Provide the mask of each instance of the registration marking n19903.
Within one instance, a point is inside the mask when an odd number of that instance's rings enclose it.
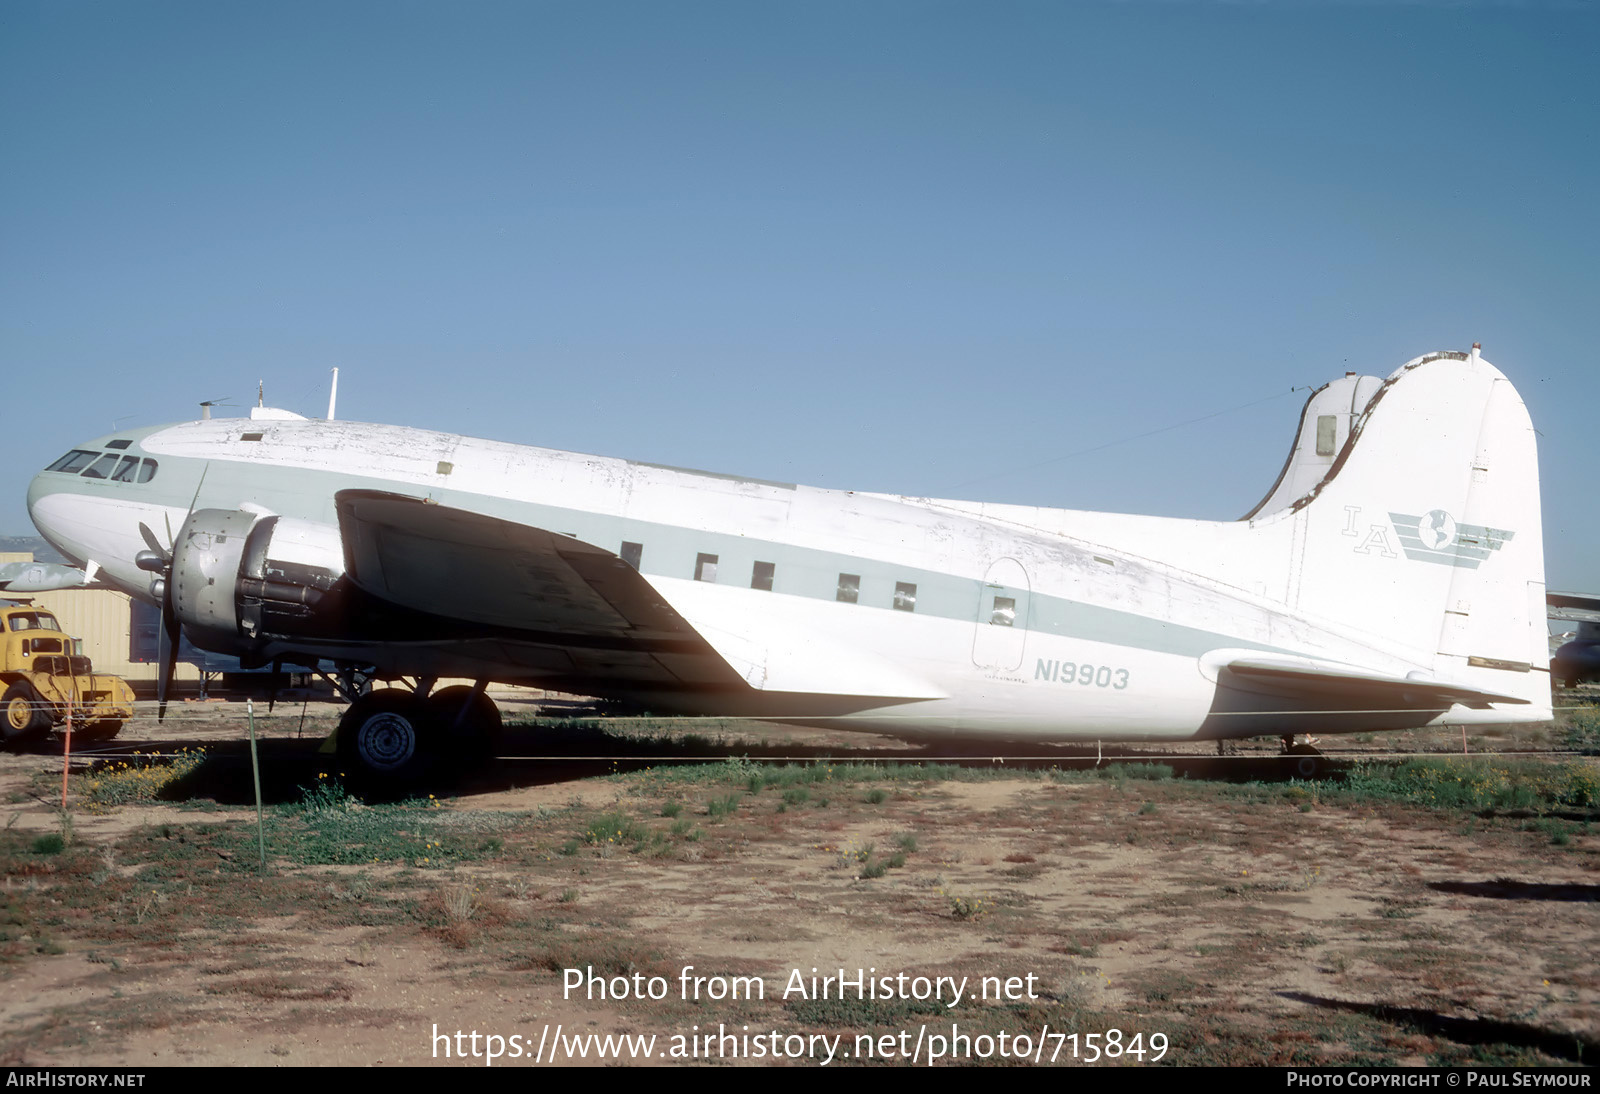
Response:
[[[1127,688],[1129,680],[1129,671],[1125,668],[1090,663],[1037,659],[1034,679],[1056,683],[1121,690]]]

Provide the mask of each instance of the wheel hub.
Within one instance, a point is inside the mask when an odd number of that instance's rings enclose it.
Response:
[[[375,770],[390,771],[403,767],[416,756],[418,743],[416,729],[410,720],[396,713],[386,712],[371,717],[362,724],[357,735],[357,745],[362,760]]]

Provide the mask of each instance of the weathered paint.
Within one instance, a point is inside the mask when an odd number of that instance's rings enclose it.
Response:
[[[344,489],[387,491],[562,534],[615,553],[626,543],[643,544],[639,570],[733,669],[749,690],[706,700],[702,709],[788,717],[837,713],[828,697],[898,696],[892,703],[851,705],[853,724],[908,733],[967,731],[1061,739],[1176,738],[1278,731],[1257,710],[1235,711],[1201,661],[1217,649],[1306,658],[1393,678],[1445,680],[1527,700],[1518,705],[1428,711],[1424,721],[1499,721],[1549,718],[1547,677],[1533,670],[1514,683],[1496,664],[1538,664],[1544,617],[1531,618],[1531,588],[1542,598],[1543,564],[1532,428],[1510,383],[1474,354],[1419,357],[1382,382],[1358,377],[1339,397],[1352,400],[1342,449],[1306,494],[1240,522],[1205,522],[825,490],[380,425],[286,418],[218,419],[115,434],[160,464],[153,481],[135,485],[42,472],[29,492],[30,508],[42,532],[68,555],[101,563],[112,580],[143,596],[150,578],[133,566],[143,522],[167,543],[192,507],[267,511],[339,534],[333,496]],[[1470,549],[1481,568],[1417,564],[1393,514],[1443,514],[1459,539],[1481,529]],[[538,683],[539,665],[463,646],[495,679]],[[1321,732],[1372,727],[1370,717],[1317,716]],[[602,660],[578,650],[559,663],[594,665],[596,692],[606,691]],[[995,595],[1016,601],[1012,627],[992,623]],[[839,574],[860,575],[857,603],[838,601]],[[757,561],[774,564],[771,590],[750,588]],[[915,611],[894,610],[897,585],[916,585]],[[414,672],[425,675],[447,651],[416,650]],[[699,556],[716,555],[716,581],[694,580]],[[1293,464],[1315,419],[1303,419]]]

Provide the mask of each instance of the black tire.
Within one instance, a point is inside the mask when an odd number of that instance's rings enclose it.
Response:
[[[433,764],[438,734],[430,706],[410,692],[399,688],[384,688],[357,697],[340,721],[337,748],[345,780],[365,791],[400,793],[414,786]]]
[[[117,736],[124,724],[121,720],[112,719],[87,724],[82,729],[83,738],[90,741],[101,742],[111,740]]]
[[[439,690],[430,696],[428,703],[441,738],[452,754],[470,765],[482,763],[492,757],[498,745],[502,726],[502,718],[497,705],[480,691],[474,698],[472,687],[454,686]],[[464,716],[461,708],[470,701]]]
[[[33,686],[26,681],[20,680],[9,685],[0,697],[0,732],[8,744],[24,742],[44,735],[53,723],[52,714]]]
[[[1308,780],[1315,778],[1322,772],[1325,759],[1324,754],[1314,746],[1309,744],[1297,744],[1290,747],[1286,753],[1288,765],[1296,777]]]

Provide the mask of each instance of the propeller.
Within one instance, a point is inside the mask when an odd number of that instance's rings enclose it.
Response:
[[[158,722],[163,721],[171,688],[181,636],[181,624],[176,611],[173,563],[177,543],[167,519],[166,523],[170,548],[164,547],[149,527],[142,522],[138,524],[139,533],[149,549],[135,555],[135,566],[156,575],[150,583],[150,594],[161,605],[162,621],[158,645]],[[188,526],[196,508],[199,495],[209,468],[208,462],[203,469],[180,533]]]
[[[176,612],[172,575],[173,553],[162,546],[152,531],[142,521],[137,527],[149,550],[139,552],[135,557],[135,564],[141,569],[156,575],[150,583],[150,593],[161,606],[161,625],[158,644],[158,721],[163,721],[172,679],[174,675],[177,649],[181,636],[181,625]]]

